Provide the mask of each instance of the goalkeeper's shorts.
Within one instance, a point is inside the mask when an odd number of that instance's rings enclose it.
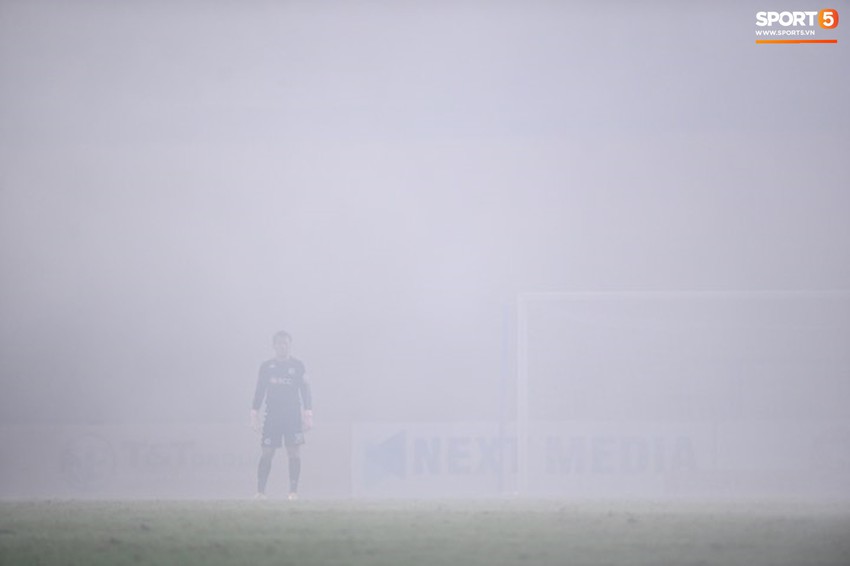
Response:
[[[263,447],[279,448],[283,446],[295,446],[303,444],[305,442],[300,415],[296,418],[282,417],[267,415],[264,423],[261,441]]]

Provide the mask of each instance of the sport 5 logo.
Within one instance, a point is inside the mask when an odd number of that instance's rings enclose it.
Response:
[[[833,29],[837,27],[839,22],[839,15],[837,10],[833,9],[825,9],[818,11],[761,11],[756,13],[756,25],[760,27],[771,27],[777,25],[784,27],[815,27],[815,20],[819,26],[824,29]]]

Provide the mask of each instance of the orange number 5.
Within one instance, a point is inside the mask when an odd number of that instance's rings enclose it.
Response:
[[[838,26],[839,19],[839,15],[837,10],[831,9],[824,9],[819,12],[818,17],[820,27],[827,29],[832,29]]]

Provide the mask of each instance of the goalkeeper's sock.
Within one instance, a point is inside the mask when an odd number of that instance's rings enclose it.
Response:
[[[301,465],[301,461],[300,457],[289,457],[289,469],[290,489],[290,493],[296,493],[298,489],[298,485],[300,476]]]
[[[258,467],[257,480],[257,489],[258,493],[265,493],[267,481],[269,476],[272,464],[272,454],[263,454],[260,459]]]

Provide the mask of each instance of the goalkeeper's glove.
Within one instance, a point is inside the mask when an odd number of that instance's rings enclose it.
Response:
[[[310,430],[313,426],[313,414],[312,410],[304,410],[302,414],[302,422],[304,431]]]
[[[259,432],[261,428],[261,424],[259,414],[256,409],[252,409],[250,415],[250,426],[255,432]]]

